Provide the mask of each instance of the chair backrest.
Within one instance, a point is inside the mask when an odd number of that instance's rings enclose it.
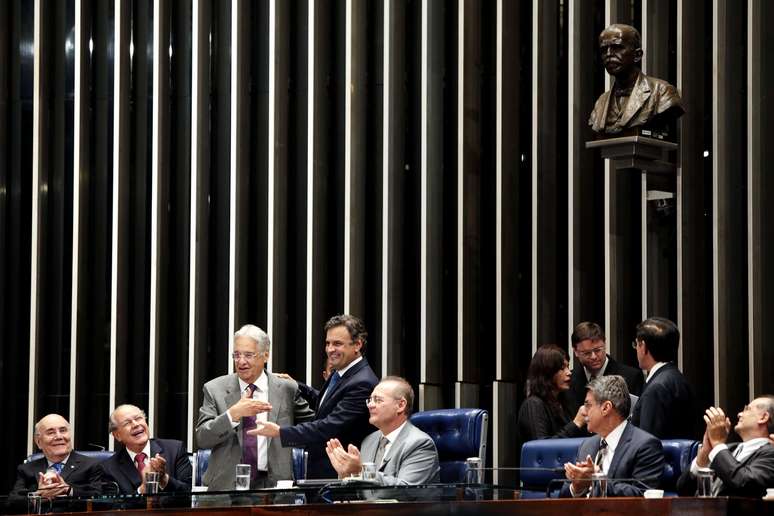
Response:
[[[668,440],[662,440],[665,462],[664,469],[661,478],[661,488],[669,495],[674,495],[676,491],[676,484],[683,471],[689,468],[692,461],[698,451],[699,443],[698,441],[683,439],[670,439]]]
[[[100,462],[109,458],[113,455],[113,451],[107,450],[90,450],[86,451],[76,450],[77,453],[90,457],[95,458]],[[24,462],[26,463],[37,460],[43,457],[43,453],[39,452],[31,455],[26,458]]]
[[[444,483],[456,483],[464,481],[466,472],[466,459],[470,457],[478,457],[481,461],[481,468],[485,467],[488,421],[488,412],[482,409],[441,409],[414,413],[410,418],[411,423],[426,433],[433,439],[439,455],[440,469],[440,480]]]
[[[576,462],[578,450],[585,438],[566,438],[562,439],[548,439],[528,441],[523,444],[521,452],[520,468],[544,468],[546,469],[524,470],[520,471],[523,498],[542,498],[546,496],[546,491],[550,484],[552,492],[558,492],[563,484],[551,481],[565,478],[563,467],[566,462]]]

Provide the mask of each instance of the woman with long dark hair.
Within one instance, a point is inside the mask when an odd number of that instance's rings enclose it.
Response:
[[[519,445],[530,440],[552,438],[577,437],[588,435],[585,431],[586,421],[586,410],[584,406],[580,407],[574,417],[568,407],[569,401],[563,393],[569,390],[571,374],[566,353],[556,345],[549,344],[539,347],[529,365],[526,387],[526,398],[519,409],[517,430]]]

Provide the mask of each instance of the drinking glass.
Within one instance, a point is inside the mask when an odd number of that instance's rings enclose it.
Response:
[[[249,490],[250,486],[251,469],[251,465],[247,464],[236,464],[236,471],[235,490]]]

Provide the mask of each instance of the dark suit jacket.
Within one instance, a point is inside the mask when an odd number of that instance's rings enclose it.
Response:
[[[375,430],[368,422],[369,414],[365,401],[379,381],[365,358],[346,372],[335,386],[332,392],[327,393],[320,404],[320,398],[329,386],[331,376],[325,383],[318,396],[309,400],[316,410],[315,420],[279,429],[282,446],[291,447],[305,447],[309,453],[307,467],[307,478],[337,478],[337,473],[330,463],[325,450],[325,443],[332,438],[338,438],[346,448],[349,443],[359,447],[366,436]],[[306,395],[314,394],[307,391]]]
[[[94,496],[100,493],[101,472],[98,467],[99,461],[95,459],[72,451],[61,474],[62,478],[73,488],[72,496]],[[9,496],[15,498],[22,497],[26,498],[28,492],[37,490],[38,482],[38,473],[44,473],[48,467],[47,459],[43,457],[29,463],[19,465],[17,469],[17,480]]]
[[[685,438],[692,439],[701,433],[697,430],[697,425],[702,419],[696,408],[696,402],[693,389],[674,363],[670,362],[658,369],[654,375],[645,385],[639,399],[633,408],[631,420],[633,424],[661,439]]]
[[[644,375],[641,370],[618,362],[608,355],[608,363],[605,369],[604,375],[621,375],[625,380],[630,393],[637,396],[641,394],[644,383]],[[583,365],[578,362],[572,372],[570,389],[569,393],[575,412],[583,404],[585,400],[587,380]]]
[[[619,496],[642,497],[646,487],[636,482],[615,482],[614,479],[636,479],[652,488],[658,488],[665,463],[661,440],[631,424],[627,424],[620,439],[607,474],[609,481],[607,485],[607,496]],[[577,461],[585,461],[587,456],[595,458],[599,449],[600,436],[594,435],[584,441],[579,449]],[[562,488],[561,496],[570,497],[569,481]]]
[[[718,453],[710,467],[723,482],[718,496],[763,497],[766,493],[766,488],[774,486],[774,447],[770,444],[765,444],[740,463],[732,456],[739,443],[729,445],[729,449]],[[689,469],[683,472],[678,482],[677,487],[679,495],[694,496],[696,491],[696,481]]]
[[[169,480],[164,492],[179,491],[191,491],[192,468],[186,451],[181,441],[155,438],[150,440],[151,458],[158,453],[167,461],[166,470],[169,475]],[[117,483],[122,494],[134,494],[142,483],[142,479],[134,463],[125,449],[121,449],[110,458],[100,463],[99,466],[102,472],[102,481],[107,482],[113,481]]]

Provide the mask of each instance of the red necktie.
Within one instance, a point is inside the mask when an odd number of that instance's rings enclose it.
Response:
[[[143,472],[145,468],[145,463],[144,463],[146,456],[146,454],[145,454],[141,452],[141,453],[136,454],[135,459],[136,466],[139,473],[141,477]]]

